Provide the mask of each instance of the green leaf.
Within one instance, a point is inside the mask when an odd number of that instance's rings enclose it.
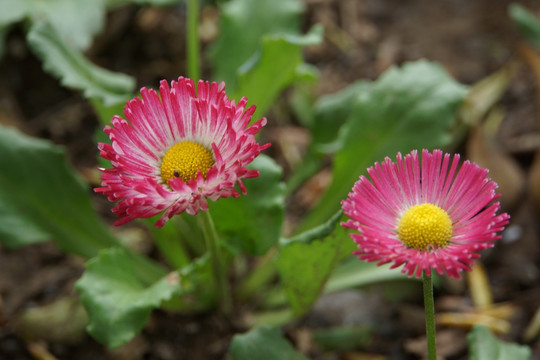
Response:
[[[154,6],[164,6],[177,4],[181,2],[185,2],[185,0],[106,0],[107,8],[115,8],[126,5],[131,4],[145,5],[146,4]]]
[[[45,21],[51,25],[51,26],[65,44],[78,49],[87,49],[91,44],[94,36],[103,29],[105,22],[105,5],[104,0],[81,1],[65,0],[0,0],[0,25],[7,24],[20,20],[24,17],[28,17],[35,23]]]
[[[423,61],[405,64],[402,68],[393,68],[386,72],[366,91],[362,90],[339,133],[337,151],[334,161],[332,173],[333,181],[315,209],[310,214],[299,230],[307,229],[328,219],[339,207],[341,200],[345,198],[356,180],[376,161],[382,161],[386,156],[395,157],[397,152],[406,153],[414,149],[426,148],[430,149],[443,147],[451,142],[450,129],[455,124],[456,112],[467,92],[466,87],[458,83],[449,76],[440,65]]]
[[[8,28],[5,28],[0,26],[0,61],[3,57],[5,52],[5,39],[8,33]]]
[[[17,1],[9,0],[0,0],[0,8],[3,11],[0,11],[0,28],[3,28],[15,22],[22,20],[30,10],[29,2],[22,0]]]
[[[294,170],[287,182],[287,193],[290,194],[299,186],[321,169],[324,159],[328,154],[336,151],[338,147],[337,138],[339,130],[343,125],[351,112],[359,97],[370,89],[372,83],[363,80],[354,83],[339,92],[320,97],[312,107],[312,112],[310,121],[306,125],[311,131],[311,143],[302,161]]]
[[[348,326],[329,328],[318,329],[313,332],[313,340],[323,349],[327,351],[345,351],[352,350],[356,348],[363,348],[369,345],[373,337],[374,330],[372,328],[364,326],[352,326],[348,325]]]
[[[2,243],[9,248],[14,248],[29,245],[35,243],[44,242],[50,240],[51,236],[48,232],[40,227],[31,220],[25,217],[24,214],[17,213],[15,209],[12,208],[11,200],[6,199],[0,189],[0,238]]]
[[[230,353],[232,360],[250,360],[254,359],[261,360],[273,360],[277,359],[284,360],[305,360],[309,359],[294,349],[291,345],[283,336],[279,330],[268,326],[260,326],[244,334],[236,335],[233,338],[230,349]]]
[[[265,35],[284,34],[299,34],[301,22],[301,17],[304,7],[300,0],[233,0],[222,4],[221,13],[219,36],[210,48],[209,55],[214,71],[214,78],[220,81],[225,81],[230,91],[236,90],[237,71],[260,48],[261,40]]]
[[[140,219],[140,222],[146,225],[147,229],[152,235],[154,242],[161,253],[172,267],[176,269],[179,269],[189,264],[190,259],[182,241],[182,230],[176,221],[169,221],[161,228],[157,228],[153,225],[159,220],[160,214],[152,217],[144,219]]]
[[[19,246],[38,241],[42,241],[52,238],[61,249],[86,257],[95,256],[100,249],[118,245],[117,241],[92,208],[87,188],[68,165],[63,150],[47,141],[26,136],[13,129],[0,126],[0,199],[0,238],[7,246]]]
[[[295,242],[307,243],[308,244],[315,240],[322,239],[332,234],[336,226],[342,218],[343,212],[344,211],[340,210],[325,223],[318,226],[312,229],[306,231],[293,237],[289,238],[282,238],[280,242],[280,246],[285,246]]]
[[[153,284],[146,286],[144,281],[137,277],[131,257],[125,250],[117,248],[100,251],[98,256],[88,261],[86,271],[76,284],[76,288],[81,294],[81,300],[88,313],[90,321],[87,330],[94,337],[111,348],[117,347],[129,341],[143,328],[152,310],[157,307],[163,302],[180,293],[184,286],[177,273],[172,273],[162,278]]]
[[[375,263],[357,259],[355,256],[340,264],[331,275],[326,284],[324,291],[326,293],[330,293],[363,286],[371,284],[376,284],[388,281],[399,280],[416,281],[416,279],[412,279],[401,273],[400,269],[390,269],[390,265],[378,265]]]
[[[314,115],[315,119],[311,127],[312,135],[312,145],[320,153],[328,153],[322,146],[335,142],[338,136],[339,131],[350,115],[361,97],[367,96],[374,84],[368,81],[362,80],[351,84],[344,89],[336,93],[323,96],[319,98],[315,104]]]
[[[112,72],[94,65],[82,55],[80,51],[66,44],[52,27],[45,22],[34,23],[27,37],[28,43],[33,51],[42,61],[45,70],[60,79],[62,85],[82,91],[85,97],[100,99],[106,107],[119,103],[124,102],[131,97],[135,84],[134,79],[124,74]]]
[[[509,7],[509,14],[512,19],[520,30],[523,37],[540,51],[540,19],[528,10],[523,6],[516,3],[512,3]]]
[[[270,35],[262,38],[262,49],[246,62],[239,70],[238,86],[235,91],[231,91],[231,98],[236,99],[247,96],[250,104],[256,104],[257,110],[252,117],[254,121],[262,117],[271,106],[282,90],[293,83],[298,79],[314,79],[317,73],[303,63],[302,47],[319,43],[322,38],[322,27],[316,25],[305,36],[293,35]]]
[[[11,25],[16,22],[23,19],[26,13],[27,9],[27,4],[23,1],[0,0],[0,60],[3,56],[5,51],[5,38],[9,31]]]
[[[103,125],[110,125],[112,118],[116,115],[124,116],[123,113],[126,102],[120,102],[107,106],[103,102],[103,100],[94,97],[90,99],[90,101],[102,126],[101,126],[95,130],[104,135],[108,142],[109,139],[103,130]]]
[[[282,284],[285,290],[294,314],[298,316],[308,311],[323,289],[326,281],[337,264],[352,252],[354,248],[354,244],[348,237],[344,229],[340,226],[333,234],[322,240],[312,241],[311,243],[293,242],[281,248],[279,253],[275,260],[276,266],[279,272]]]
[[[247,195],[236,198],[221,199],[214,203],[210,204],[211,211],[217,230],[228,238],[228,242],[236,248],[254,255],[261,255],[278,242],[280,237],[284,214],[284,185],[281,181],[282,169],[269,156],[260,155],[247,167],[260,171],[260,177],[246,180]]]
[[[528,347],[512,343],[503,342],[495,337],[486,327],[477,325],[473,329],[468,335],[469,353],[471,360],[527,360],[531,359],[531,351]]]

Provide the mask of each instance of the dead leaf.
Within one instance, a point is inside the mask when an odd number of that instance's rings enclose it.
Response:
[[[533,163],[530,169],[529,182],[529,191],[532,196],[533,202],[536,209],[540,211],[540,150],[538,150],[535,155]]]
[[[466,338],[461,330],[453,329],[442,329],[436,333],[436,342],[437,354],[439,358],[445,358],[452,357],[464,351],[467,347]],[[426,337],[423,336],[418,338],[405,341],[404,347],[409,352],[420,356],[425,359],[427,359],[427,348]]]
[[[531,69],[536,82],[537,103],[540,104],[540,53],[534,48],[530,45],[524,42],[519,44],[518,49],[519,53],[523,59]],[[537,114],[538,123],[540,124],[540,111]]]
[[[28,350],[35,360],[57,360],[59,359],[49,352],[46,345],[40,342],[31,342],[27,344],[27,348]]]
[[[498,191],[501,195],[500,201],[505,208],[511,208],[519,199],[524,191],[525,185],[525,174],[516,161],[499,146],[494,137],[488,134],[484,127],[476,126],[472,131],[467,144],[467,153],[470,160],[476,163],[481,167],[489,169],[489,177],[499,185]]]
[[[58,300],[50,304],[40,307],[30,308],[22,312],[15,323],[15,331],[26,339],[51,341],[52,342],[64,344],[74,344],[79,342],[86,334],[86,328],[88,320],[87,314],[77,296],[70,296]]]
[[[491,290],[488,278],[484,267],[481,262],[477,261],[472,268],[471,271],[467,272],[467,277],[466,277],[473,302],[475,306],[480,309],[488,308],[493,305],[493,299]]]

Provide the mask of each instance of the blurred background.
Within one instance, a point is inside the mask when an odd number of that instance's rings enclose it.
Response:
[[[482,257],[492,301],[502,306],[498,319],[503,319],[501,335],[505,340],[530,344],[536,360],[540,358],[539,325],[532,322],[540,307],[540,108],[540,51],[526,41],[509,15],[510,0],[463,0],[304,0],[300,14],[302,34],[318,23],[325,29],[322,42],[302,48],[303,60],[317,69],[319,77],[307,85],[285,88],[267,110],[268,125],[262,132],[262,142],[270,141],[274,145],[266,152],[283,167],[285,182],[302,162],[311,140],[302,112],[302,102],[337,93],[359,80],[375,81],[390,67],[422,59],[438,62],[456,81],[472,88],[462,112],[471,117],[476,111],[482,113],[450,149],[490,170],[490,176],[500,184],[502,209],[512,215],[511,223],[496,246]],[[223,359],[232,334],[239,328],[208,315],[186,316],[155,312],[144,332],[122,348],[110,351],[84,333],[84,314],[71,314],[69,326],[51,326],[51,317],[20,320],[28,309],[52,303],[73,293],[73,284],[84,271],[84,260],[60,252],[52,243],[40,243],[16,249],[0,248],[0,359]],[[419,288],[407,286],[389,294],[388,286],[378,286],[322,297],[309,315],[285,327],[286,334],[296,347],[314,359],[415,359],[423,356],[423,311]],[[26,37],[27,23],[15,22],[3,30],[3,53],[0,62],[0,124],[16,128],[30,136],[48,139],[66,148],[69,161],[91,188],[98,185],[96,131],[103,127],[94,105],[78,91],[61,85],[59,79],[43,69],[43,63],[29,47]],[[161,7],[125,2],[109,8],[101,31],[90,41],[84,53],[95,65],[132,76],[136,82],[135,90],[143,86],[157,87],[161,79],[173,80],[186,74],[186,6],[182,1]],[[454,281],[441,278],[436,291],[437,311],[449,315],[439,320],[440,356],[450,359],[466,359],[466,335],[469,325],[479,318],[466,321],[454,315],[471,311],[471,281],[486,284],[484,280]],[[331,181],[331,157],[326,157],[323,166],[295,187],[289,198],[284,230],[290,233],[315,204]],[[227,1],[206,1],[201,4],[199,30],[202,48],[202,79],[216,80],[209,54],[219,34],[220,9]],[[345,343],[332,343],[330,334],[320,342],[313,340],[314,329],[353,321],[370,325],[368,334],[350,334],[341,338]],[[151,254],[152,249],[141,229],[135,225],[121,231]],[[112,224],[111,206],[103,196],[93,196],[93,205]],[[516,1],[540,17],[540,3],[536,0]],[[355,340],[354,351],[348,347]]]

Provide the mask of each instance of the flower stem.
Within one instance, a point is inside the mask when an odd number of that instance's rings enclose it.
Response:
[[[188,0],[187,3],[187,68],[188,77],[193,78],[196,84],[199,78],[200,80],[200,49],[198,31],[199,8],[199,4],[198,0]]]
[[[273,260],[278,252],[278,247],[273,247],[262,257],[254,269],[250,273],[246,280],[238,287],[235,293],[235,298],[241,301],[246,301],[254,295],[263,291],[264,287],[267,286],[276,275],[276,269]]]
[[[199,217],[205,240],[207,249],[210,256],[213,275],[213,278],[219,299],[218,299],[221,311],[226,314],[230,314],[232,310],[232,302],[231,293],[227,276],[227,271],[220,253],[218,236],[211,216],[209,211],[201,211]]]
[[[435,318],[434,305],[433,288],[432,277],[424,274],[423,277],[423,288],[424,300],[426,323],[427,349],[428,347],[428,360],[437,360],[436,349],[436,345],[435,338],[436,340],[435,329]]]

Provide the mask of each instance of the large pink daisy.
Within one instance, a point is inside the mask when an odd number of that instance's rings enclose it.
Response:
[[[500,205],[494,201],[499,195],[495,192],[498,185],[487,177],[488,171],[467,160],[459,167],[459,155],[450,156],[437,149],[431,153],[423,149],[421,165],[416,150],[404,157],[398,152],[396,162],[388,158],[368,169],[369,181],[364,175],[356,182],[348,198],[342,202],[344,212],[350,219],[341,225],[359,231],[350,235],[359,247],[354,253],[366,261],[378,261],[378,265],[392,263],[392,269],[403,265],[402,272],[410,276],[420,277],[423,271],[429,277],[433,268],[440,274],[446,273],[459,279],[461,270],[469,270],[474,260],[480,256],[479,251],[493,246],[495,240],[501,238],[498,234],[508,222],[509,215],[505,213],[497,215]]]
[[[112,144],[99,143],[102,157],[110,161],[113,167],[108,169],[102,169],[102,186],[94,191],[105,193],[110,201],[119,201],[112,211],[120,218],[114,225],[123,224],[137,218],[145,218],[164,212],[155,225],[161,228],[173,215],[185,212],[194,215],[200,210],[208,210],[207,198],[215,201],[220,198],[240,195],[236,188],[237,183],[242,193],[247,191],[241,179],[259,176],[259,172],[245,168],[263,150],[271,144],[259,145],[254,136],[266,123],[265,117],[248,126],[256,106],[246,107],[247,99],[243,98],[236,104],[226,96],[223,84],[199,81],[196,92],[193,80],[180,77],[177,82],[173,81],[170,87],[164,79],[160,84],[159,94],[153,89],[141,88],[141,96],[127,102],[124,111],[127,121],[119,116],[113,116],[112,126],[106,126],[104,131],[109,135]]]

